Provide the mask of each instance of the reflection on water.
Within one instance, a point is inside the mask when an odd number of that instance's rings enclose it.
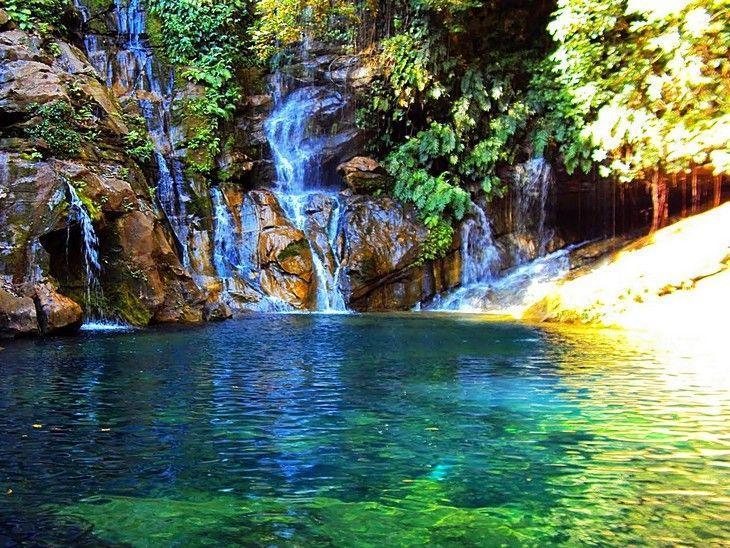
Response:
[[[245,543],[276,545],[415,545],[427,542],[464,545],[635,544],[719,543],[730,538],[730,379],[719,338],[663,337],[607,331],[549,330],[458,316],[291,316],[255,316],[241,321],[195,328],[84,335],[78,338],[19,342],[0,352],[0,486],[4,503],[0,506],[0,539],[5,542],[128,543],[135,545]]]

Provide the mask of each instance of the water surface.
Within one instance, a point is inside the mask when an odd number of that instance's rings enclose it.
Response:
[[[240,544],[289,545],[538,545],[715,544],[730,541],[730,378],[722,351],[710,345],[712,338],[657,337],[608,331],[548,331],[524,325],[490,322],[481,317],[408,315],[386,316],[259,315],[238,321],[200,327],[83,334],[76,338],[6,343],[0,354],[0,543],[155,546]]]

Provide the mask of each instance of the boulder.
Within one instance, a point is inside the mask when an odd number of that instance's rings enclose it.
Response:
[[[426,227],[420,222],[414,209],[386,197],[355,196],[349,199],[343,214],[340,245],[343,249],[342,268],[345,275],[343,283],[348,286],[349,304],[355,310],[368,311],[407,310],[439,293],[457,286],[460,281],[460,258],[457,239],[447,257],[438,261],[421,262],[419,258],[428,234]]]
[[[205,321],[212,322],[223,321],[232,318],[233,314],[230,308],[225,302],[217,301],[207,302],[203,310],[203,317]]]
[[[386,188],[390,182],[388,174],[385,170],[375,159],[361,156],[357,156],[349,160],[340,164],[337,168],[337,172],[343,179],[349,188],[356,194],[371,194],[377,190]]]
[[[38,333],[38,324],[36,308],[35,304],[32,298],[20,296],[8,288],[0,287],[0,337],[34,335]]]
[[[42,334],[72,334],[77,332],[83,323],[83,312],[81,306],[69,298],[59,294],[49,284],[39,284],[34,287],[35,299],[35,304],[38,316],[38,324]]]

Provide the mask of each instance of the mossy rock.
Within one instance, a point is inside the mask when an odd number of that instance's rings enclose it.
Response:
[[[287,259],[299,256],[305,253],[309,250],[309,245],[306,240],[302,239],[297,241],[292,242],[285,247],[277,256],[277,261],[281,263],[287,260]]]

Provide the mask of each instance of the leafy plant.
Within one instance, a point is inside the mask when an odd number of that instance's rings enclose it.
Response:
[[[125,151],[137,161],[145,163],[150,161],[154,152],[154,146],[146,131],[143,131],[133,127],[124,137]]]
[[[712,164],[717,172],[730,172],[730,28],[727,24],[728,6],[725,0],[644,3],[624,0],[560,0],[549,29],[558,46],[548,61],[549,76],[542,75],[542,83],[552,76],[558,86],[545,86],[553,100],[547,103],[555,140],[559,143],[569,170],[580,168],[586,171],[597,165],[602,176],[614,176],[623,181],[646,177],[654,171],[676,173],[693,165]]]
[[[68,157],[77,155],[80,151],[83,139],[78,126],[84,117],[79,115],[70,104],[64,101],[55,101],[35,107],[35,115],[39,117],[39,121],[27,128],[28,135],[36,139],[43,140],[54,154],[60,157]]]
[[[71,0],[4,0],[2,7],[7,13],[10,19],[14,21],[20,29],[27,31],[36,31],[43,35],[47,34],[54,28],[62,29],[62,17],[72,5]]]

